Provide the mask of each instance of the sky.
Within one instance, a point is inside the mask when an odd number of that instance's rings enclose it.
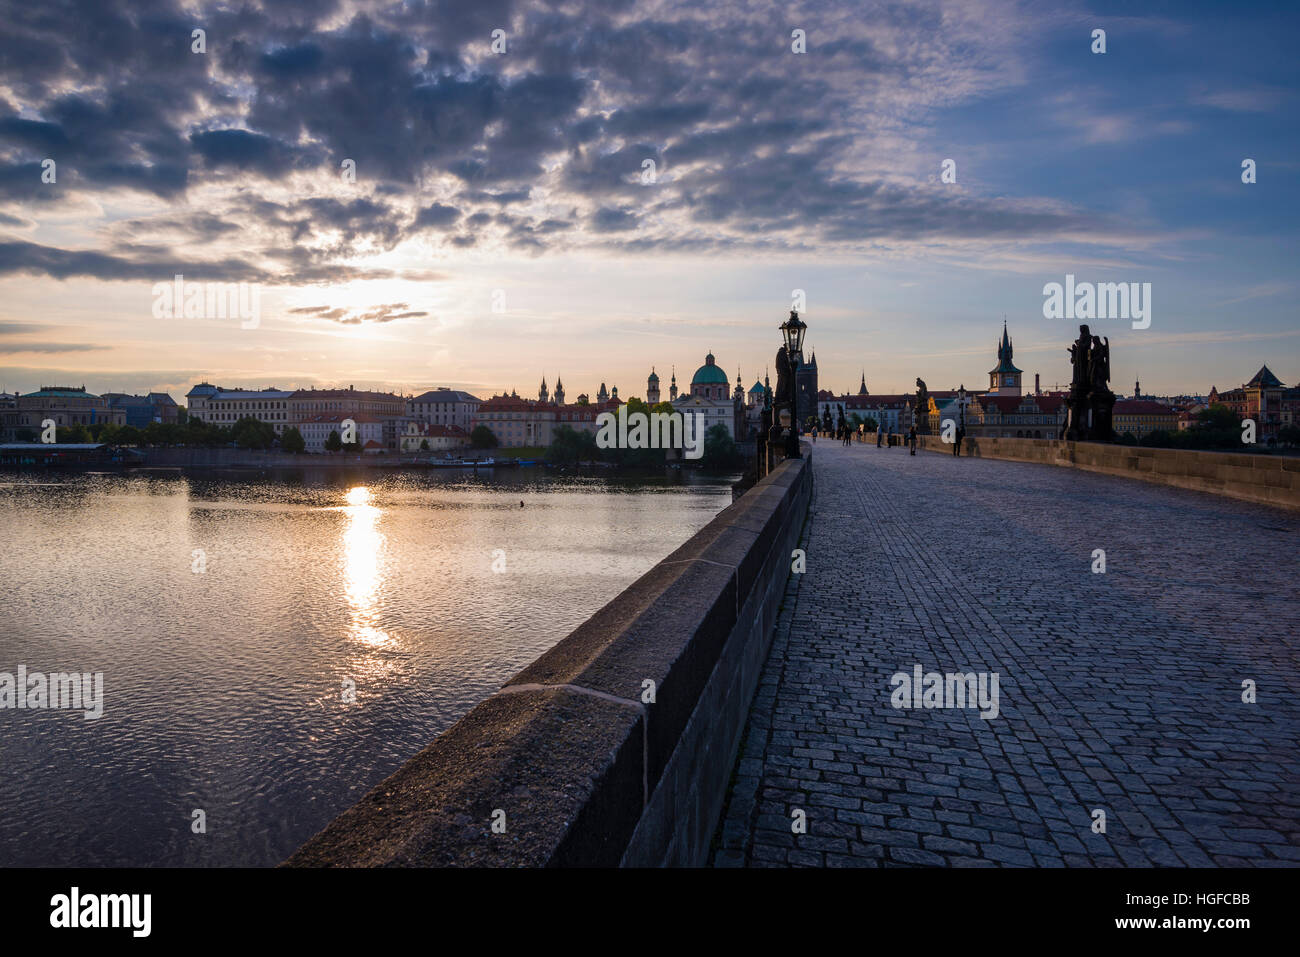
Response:
[[[1116,393],[1194,394],[1241,385],[1265,362],[1288,386],[1300,381],[1296,254],[1300,190],[1296,50],[1300,5],[1256,3],[772,2],[390,2],[97,0],[86,2],[0,2],[0,390],[27,392],[46,384],[84,384],[92,391],[184,393],[199,380],[233,388],[354,386],[417,393],[436,386],[529,396],[561,376],[569,399],[605,384],[642,396],[650,368],[685,387],[708,351],[748,388],[772,363],[790,307],[799,303],[824,389],[880,393],[986,386],[1005,319],[1026,382],[1067,383],[1077,320],[1044,317],[1044,285],[1065,280],[1151,284],[1151,325],[1096,318],[1091,331],[1110,337]],[[257,321],[164,305],[175,276],[201,293],[241,282]]]

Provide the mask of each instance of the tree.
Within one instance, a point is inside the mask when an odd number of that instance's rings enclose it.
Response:
[[[181,431],[181,441],[186,445],[198,447],[215,447],[227,445],[230,441],[230,430],[204,421],[200,418],[190,417]]]
[[[868,416],[863,419],[863,424],[866,432],[875,432],[879,427],[879,423],[872,416]]]
[[[486,425],[478,425],[472,430],[470,438],[472,447],[476,449],[488,449],[498,447],[499,441],[493,432]]]
[[[271,447],[276,439],[274,429],[271,425],[251,416],[246,416],[237,421],[232,430],[232,439],[239,447],[249,449],[267,449]]]
[[[1195,422],[1187,429],[1170,436],[1171,444],[1177,447],[1196,449],[1231,448],[1240,450],[1244,448],[1242,441],[1242,418],[1227,406],[1217,403],[1197,413]]]
[[[85,425],[76,424],[69,426],[56,428],[56,443],[87,443],[93,441],[91,433]]]
[[[1300,445],[1300,426],[1293,424],[1281,427],[1277,434],[1278,441],[1286,445],[1293,446]]]
[[[281,437],[281,445],[284,450],[294,454],[302,453],[305,449],[305,440],[300,431],[295,427],[290,426],[285,429]]]
[[[334,452],[339,452],[342,448],[342,443],[339,433],[332,429],[325,442],[324,446],[327,451]]]
[[[705,435],[702,463],[703,468],[714,470],[728,470],[737,467],[740,457],[735,443],[729,430],[723,424],[715,424],[709,428]]]
[[[115,444],[127,446],[138,446],[143,444],[144,439],[143,435],[139,429],[133,426],[126,425],[119,428],[114,435],[114,440]]]
[[[152,422],[144,429],[144,437],[146,444],[153,445],[167,446],[183,444],[185,438],[185,430],[176,424],[168,423]]]
[[[427,438],[421,440],[420,447],[420,451],[430,451],[430,447]]]
[[[546,461],[553,464],[562,465],[576,464],[580,461],[583,450],[580,433],[567,425],[560,425],[553,434],[552,441],[545,454]]]
[[[178,406],[177,413],[177,424],[181,426],[187,425],[189,417],[187,407],[183,406]]]

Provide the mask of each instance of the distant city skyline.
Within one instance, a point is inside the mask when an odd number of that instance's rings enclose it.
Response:
[[[617,383],[621,396],[643,395],[649,367],[691,373],[708,351],[747,387],[770,367],[793,295],[800,289],[824,389],[854,391],[864,368],[872,393],[908,392],[919,375],[936,388],[982,388],[1005,314],[1027,382],[1066,382],[1077,321],[1043,317],[1044,285],[1064,280],[1152,284],[1151,327],[1104,319],[1090,325],[1113,342],[1112,389],[1195,394],[1238,386],[1266,362],[1287,385],[1300,380],[1294,257],[1300,178],[1294,7],[1260,4],[1243,11],[1192,2],[1140,17],[1119,4],[972,2],[858,9],[836,4],[663,4],[618,10],[505,1],[458,9],[366,1],[237,12],[212,4],[156,3],[144,19],[130,3],[109,0],[77,7],[78,31],[13,13],[0,44],[0,386],[10,392],[84,381],[92,391],[185,393],[195,383],[425,390],[439,384],[485,396],[563,377],[571,395]],[[180,274],[188,281],[257,284],[260,320],[157,317],[152,289]],[[1106,52],[1093,53],[1093,30],[1106,30]]]

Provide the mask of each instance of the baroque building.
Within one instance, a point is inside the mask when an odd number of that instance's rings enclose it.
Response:
[[[699,415],[704,432],[715,425],[723,425],[735,441],[742,441],[745,437],[745,417],[744,392],[738,380],[734,396],[731,390],[726,373],[716,363],[715,356],[711,352],[705,356],[705,363],[697,369],[691,381],[689,394],[683,393],[672,402],[675,409],[685,414]]]

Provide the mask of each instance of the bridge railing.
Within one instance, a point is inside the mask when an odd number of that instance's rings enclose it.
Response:
[[[1146,482],[1212,493],[1247,501],[1295,509],[1300,508],[1300,457],[1259,453],[1229,453],[1127,446],[1114,443],[1074,442],[1059,440],[966,436],[961,453],[966,456],[1041,463],[1139,479]],[[951,455],[953,447],[938,435],[920,436],[919,448]]]

